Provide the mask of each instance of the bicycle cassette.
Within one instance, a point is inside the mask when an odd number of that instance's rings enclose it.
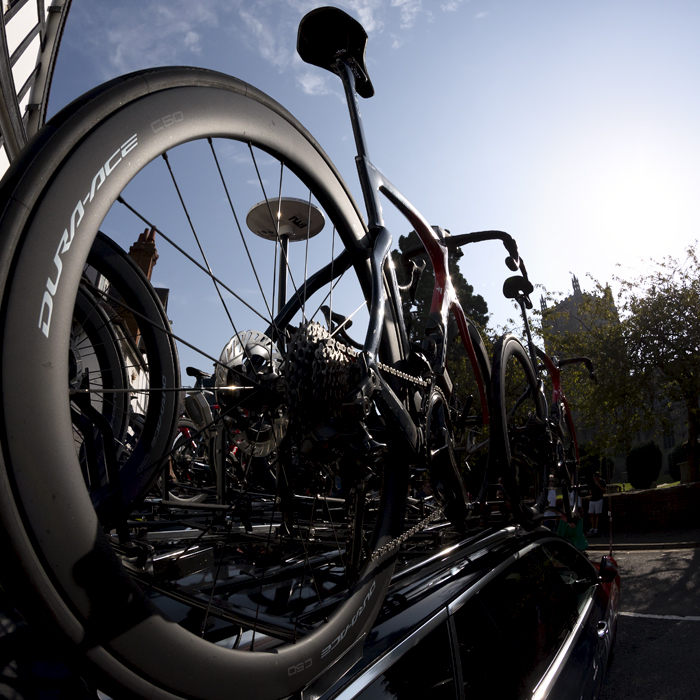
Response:
[[[223,419],[233,442],[244,453],[259,457],[267,456],[278,448],[286,433],[289,420],[284,402],[284,388],[280,375],[283,359],[274,342],[260,331],[249,330],[233,336],[221,353],[215,374],[215,392],[217,401],[224,415]]]

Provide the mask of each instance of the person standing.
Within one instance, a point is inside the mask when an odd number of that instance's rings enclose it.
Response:
[[[554,475],[550,474],[547,492],[547,509],[545,510],[543,524],[553,532],[557,531],[558,520],[560,516],[557,510],[557,489]]]
[[[595,472],[593,476],[593,483],[591,486],[591,497],[588,510],[591,527],[588,533],[589,536],[599,534],[599,523],[600,515],[603,510],[604,492],[605,494],[606,484],[605,480],[601,478],[600,472]]]

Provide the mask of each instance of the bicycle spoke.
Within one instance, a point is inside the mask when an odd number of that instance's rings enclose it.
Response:
[[[202,246],[199,236],[197,234],[178,185],[168,158],[167,153],[163,153],[162,157],[166,164],[176,191],[189,225],[194,237],[209,275],[213,282],[222,305],[230,322],[235,334],[237,334],[236,328],[227,306],[224,300],[217,282]]]
[[[210,276],[216,285],[220,285],[224,290],[231,294],[255,314],[259,316],[263,321],[267,322],[266,318],[251,305],[229,287],[216,277],[206,268],[189,255],[160,229],[139,213],[132,207],[120,196],[118,200],[147,225],[162,237],[166,241],[204,273],[208,276]]]
[[[212,139],[207,139],[210,146],[225,194],[238,231],[252,270],[261,293],[265,306],[267,309],[270,319],[274,319],[274,314],[270,307],[265,294],[255,265],[252,258],[251,253],[234,207],[215,151]],[[273,292],[273,301],[274,299],[274,290]]]

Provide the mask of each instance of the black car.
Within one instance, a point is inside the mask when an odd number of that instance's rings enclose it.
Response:
[[[619,595],[617,565],[610,556],[594,566],[582,552],[544,528],[528,533],[515,526],[470,537],[416,566],[403,568],[393,581],[383,609],[367,639],[302,692],[302,699],[366,700],[427,698],[441,700],[478,697],[550,699],[597,698],[612,651],[615,635]]]
[[[603,557],[597,566],[569,543],[544,528],[528,533],[515,526],[469,536],[425,560],[403,562],[395,575],[380,614],[368,637],[359,639],[349,652],[297,695],[294,700],[464,699],[474,698],[591,699],[597,697],[612,652],[616,628],[620,581],[613,557]],[[25,659],[15,671],[12,681],[0,674],[0,697],[8,697],[3,692],[3,679],[18,691],[49,687],[57,698],[108,698],[87,686],[56,658],[56,644],[38,632],[21,657]],[[4,638],[17,646],[17,633]],[[0,613],[0,621],[12,621]],[[12,631],[3,624],[4,634]]]

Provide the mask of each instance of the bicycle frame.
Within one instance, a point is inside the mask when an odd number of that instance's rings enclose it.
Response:
[[[545,352],[537,348],[537,356],[543,362],[552,382],[552,406],[556,406],[559,412],[559,406],[564,406],[564,419],[568,428],[574,447],[574,452],[577,465],[580,459],[578,443],[569,405],[562,388],[561,379],[561,370],[559,364]]]
[[[562,360],[556,360],[548,355],[540,349],[536,349],[538,357],[545,363],[545,366],[552,380],[553,387],[552,398],[553,405],[559,406],[563,405],[565,413],[565,419],[574,445],[577,464],[580,460],[579,448],[570,408],[566,397],[563,391],[561,383],[561,370],[564,366],[568,365],[581,363],[585,365],[591,380],[597,382],[592,363],[588,357],[573,357]]]
[[[484,425],[489,422],[485,388],[482,381],[473,344],[469,334],[469,322],[458,300],[449,274],[448,261],[448,248],[443,237],[433,229],[418,211],[380,171],[369,160],[355,88],[355,77],[351,66],[341,58],[336,66],[344,87],[357,150],[356,162],[368,217],[368,227],[373,245],[371,250],[372,300],[370,319],[363,351],[369,366],[374,365],[384,321],[385,301],[382,279],[382,269],[388,269],[391,284],[397,289],[397,282],[393,265],[386,265],[392,242],[392,237],[384,222],[379,194],[384,195],[407,219],[414,228],[427,253],[434,270],[435,282],[431,304],[431,316],[439,318],[442,337],[446,339],[446,331],[450,312],[455,317],[462,342],[466,350],[476,378],[480,395]],[[432,368],[437,376],[443,376],[445,371],[446,346],[443,342]],[[398,321],[404,347],[408,347],[408,337],[403,318],[399,313]]]

